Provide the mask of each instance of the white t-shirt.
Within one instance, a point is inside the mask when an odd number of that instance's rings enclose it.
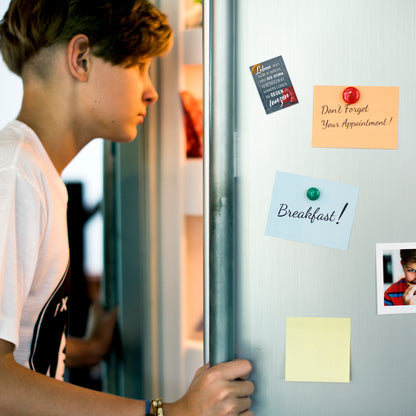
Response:
[[[68,197],[66,188],[37,135],[26,125],[18,121],[12,121],[0,133],[0,338],[13,343],[16,347],[14,355],[16,362],[43,374],[62,379],[64,370],[64,353],[68,308],[69,280],[68,276],[69,252],[66,214]]]

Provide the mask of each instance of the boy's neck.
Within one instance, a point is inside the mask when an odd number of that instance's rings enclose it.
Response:
[[[34,119],[25,115],[24,113],[20,113],[16,119],[24,123],[34,131],[43,145],[58,173],[61,175],[64,169],[76,155],[78,153],[73,140],[66,140],[65,137],[66,133],[51,121],[46,129],[44,124],[38,119]]]
[[[61,81],[59,85],[46,85],[35,82],[26,82],[24,85],[24,93],[21,110],[17,119],[27,125],[36,133],[46,150],[51,160],[60,175],[64,169],[77,154],[92,138],[81,138],[81,129],[76,120],[73,109],[76,106],[71,101],[70,84]]]

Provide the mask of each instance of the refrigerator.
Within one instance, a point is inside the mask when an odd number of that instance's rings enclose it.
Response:
[[[210,235],[205,253],[208,266],[206,289],[209,293],[206,330],[209,360],[213,363],[237,357],[249,359],[253,365],[252,379],[256,386],[252,409],[256,415],[325,416],[414,414],[412,350],[416,344],[415,313],[412,305],[384,307],[383,291],[403,275],[398,250],[415,248],[416,230],[413,208],[414,156],[416,149],[414,124],[416,101],[415,60],[416,36],[416,2],[409,0],[353,0],[346,2],[327,0],[282,0],[242,1],[213,0],[205,4],[205,48],[210,50],[204,67],[209,81],[206,90],[206,119],[209,154],[205,174],[209,177],[206,232]],[[360,95],[359,101],[349,100],[347,87]],[[310,188],[320,191],[319,200],[306,196]]]
[[[195,370],[205,361],[212,364],[237,357],[250,359],[254,368],[250,377],[256,385],[252,408],[255,415],[320,416],[412,414],[412,348],[416,343],[413,305],[384,307],[383,292],[402,276],[399,250],[416,248],[415,227],[413,215],[414,136],[416,16],[416,2],[409,0],[353,0],[346,2],[323,0],[204,1],[203,48],[196,59],[187,57],[186,37],[196,35],[184,29],[181,2],[162,0],[159,5],[169,16],[177,38],[171,53],[153,66],[153,77],[161,97],[135,143],[128,147],[106,147],[106,266],[108,303],[121,303],[120,324],[121,350],[108,369],[109,391],[142,399],[159,393],[166,401],[176,400],[185,391]],[[179,94],[183,86],[183,69],[203,65],[204,140],[203,161],[186,158],[182,109]],[[203,250],[203,260],[198,258],[197,272],[189,271],[189,252]],[[204,340],[202,345],[200,324],[204,307]],[[201,271],[204,275],[204,297],[201,292]]]

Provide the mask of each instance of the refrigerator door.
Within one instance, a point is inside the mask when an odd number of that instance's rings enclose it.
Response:
[[[415,70],[416,66],[416,2],[409,0],[351,0],[347,2],[328,0],[269,0],[257,1],[249,0],[235,6],[236,27],[235,32],[236,56],[235,75],[224,68],[212,74],[213,78],[223,76],[236,80],[235,97],[236,139],[236,167],[239,186],[238,197],[238,254],[235,259],[236,280],[235,331],[235,356],[251,359],[254,367],[252,378],[256,385],[253,406],[254,415],[313,416],[389,415],[396,414],[409,415],[414,413],[413,350],[416,345],[415,315],[411,314],[377,315],[376,243],[416,242],[416,225],[413,208],[416,202],[414,187],[416,143],[414,137],[416,98]],[[357,186],[359,194],[348,247],[344,250],[265,235],[276,171],[285,172]],[[316,85],[396,87],[400,88],[398,140],[398,149],[318,148],[312,146],[313,96]],[[351,325],[350,382],[285,381],[285,355],[292,346],[286,346],[286,321],[287,317],[324,318],[349,318]],[[300,103],[266,115],[250,70],[251,66],[282,55]]]

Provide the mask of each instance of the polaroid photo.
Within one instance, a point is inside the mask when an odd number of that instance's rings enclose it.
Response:
[[[377,282],[377,308],[378,314],[399,314],[416,313],[416,242],[414,243],[384,243],[376,244],[376,260]]]

